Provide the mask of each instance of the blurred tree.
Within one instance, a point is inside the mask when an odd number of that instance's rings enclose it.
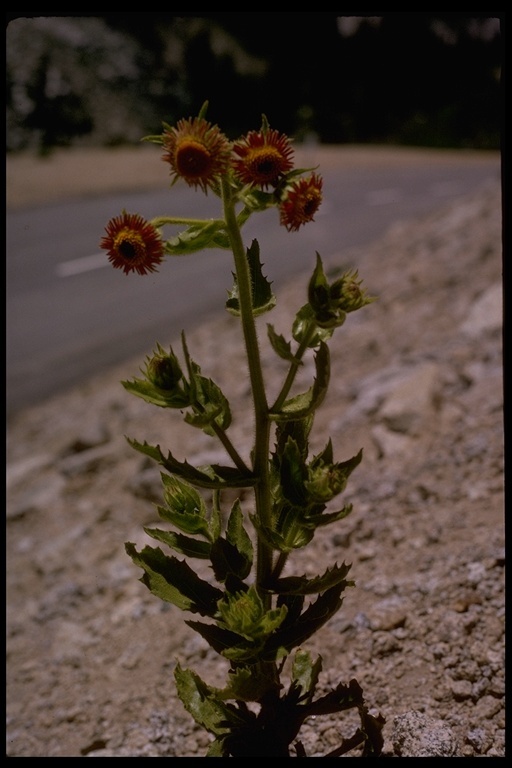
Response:
[[[385,142],[443,146],[499,147],[503,104],[500,77],[502,53],[499,18],[477,13],[386,13],[376,17],[339,14],[335,12],[193,13],[133,12],[19,19],[7,27],[7,149],[82,142],[101,144],[138,141],[142,135],[160,132],[162,120],[170,122],[196,113],[205,99],[210,100],[209,119],[222,121],[223,129],[233,138],[259,124],[263,111],[273,125],[300,140],[316,139],[332,143]]]

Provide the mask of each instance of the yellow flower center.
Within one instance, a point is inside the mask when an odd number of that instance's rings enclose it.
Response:
[[[114,248],[124,260],[130,261],[144,256],[146,251],[144,241],[139,234],[131,230],[121,230],[114,239]]]
[[[283,157],[279,150],[272,146],[265,146],[260,148],[251,148],[248,153],[246,158],[245,163],[251,175],[257,183],[262,183],[273,180],[279,175],[281,167],[283,161]]]
[[[192,139],[188,139],[183,141],[176,147],[175,162],[176,171],[184,178],[204,178],[210,170],[212,163],[212,158],[210,153],[206,147],[201,143]]]

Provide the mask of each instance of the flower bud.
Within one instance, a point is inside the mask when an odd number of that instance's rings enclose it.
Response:
[[[153,355],[148,361],[146,365],[146,376],[150,383],[162,390],[171,391],[175,390],[183,375],[179,364],[174,354],[167,355],[160,347],[159,352]]]
[[[358,275],[357,272],[343,274],[341,278],[337,280],[330,286],[329,290],[330,304],[338,309],[348,313],[356,310],[364,306],[372,301],[367,295],[365,290],[361,286],[362,280],[357,280]]]
[[[311,497],[312,501],[320,503],[325,503],[329,501],[344,490],[347,480],[347,472],[335,464],[328,465],[323,464],[313,468],[308,468],[308,480],[305,481],[305,485]]]

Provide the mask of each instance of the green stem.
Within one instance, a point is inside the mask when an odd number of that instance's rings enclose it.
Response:
[[[269,461],[270,421],[253,310],[252,289],[249,267],[228,179],[222,178],[222,189],[225,223],[235,263],[240,312],[252,390],[255,420],[255,441],[253,455],[253,471],[257,478],[255,489],[256,515],[261,526],[269,528],[271,519],[269,472]],[[272,550],[258,534],[256,587],[260,586],[267,581],[272,571]],[[261,598],[269,609],[271,597],[262,591]]]
[[[175,225],[198,226],[216,223],[221,227],[225,224],[222,220],[212,219],[198,219],[182,217],[159,216],[152,219],[150,223],[157,229],[166,225]]]
[[[315,331],[316,327],[315,323],[311,322],[300,343],[289,370],[286,379],[278,396],[271,408],[271,413],[277,413],[281,408],[290,390],[302,360],[302,358]]]
[[[250,471],[243,460],[238,453],[224,430],[213,421],[212,427],[221,442],[237,468],[245,475],[249,474]]]

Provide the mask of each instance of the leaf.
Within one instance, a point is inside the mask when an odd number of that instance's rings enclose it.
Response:
[[[278,647],[284,647],[288,652],[293,648],[301,645],[321,627],[339,610],[343,601],[340,597],[344,585],[337,584],[319,596],[298,618],[292,625],[283,627],[270,637],[262,652],[262,658],[272,658]]]
[[[351,566],[344,563],[340,566],[336,564],[331,568],[326,569],[323,575],[310,578],[305,576],[296,577],[292,576],[279,579],[270,586],[271,591],[282,594],[291,594],[302,595],[319,594],[337,585],[344,587],[354,584],[345,580]]]
[[[323,342],[322,341],[315,355],[316,378],[313,385],[307,392],[291,398],[284,403],[279,412],[273,412],[270,414],[273,419],[278,421],[291,419],[295,420],[306,417],[311,414],[320,406],[324,399],[328,388],[330,373],[330,358],[328,346]]]
[[[297,360],[291,350],[291,343],[285,339],[282,335],[276,333],[275,329],[271,324],[267,324],[268,336],[272,347],[278,356],[289,362],[298,362],[301,366],[303,361],[297,361]]]
[[[145,571],[144,575],[141,580],[153,594],[165,601],[172,603],[183,610],[211,617],[216,613],[217,603],[222,597],[222,592],[197,576],[187,563],[165,555],[159,548],[145,547],[140,553],[136,551],[134,544],[128,542],[125,546],[128,555],[132,558],[133,562]]]
[[[231,425],[231,413],[229,403],[219,387],[210,379],[196,374],[193,379],[195,399],[192,405],[193,409],[193,413],[188,412],[185,416],[185,421],[191,425],[200,428],[207,434],[214,437],[215,433],[212,424],[215,423],[221,428],[225,430]]]
[[[150,382],[146,380],[136,378],[131,381],[122,381],[121,384],[127,391],[139,397],[145,401],[160,407],[169,408],[182,408],[187,407],[190,403],[188,395],[178,389],[171,391],[165,391],[155,386]]]
[[[221,725],[228,720],[230,713],[224,704],[213,694],[212,690],[198,675],[191,671],[182,668],[178,662],[174,671],[177,693],[185,708],[197,723],[216,736],[229,732],[229,725]]]
[[[260,260],[260,253],[258,241],[254,239],[251,245],[246,252],[250,275],[252,291],[252,312],[255,317],[273,309],[276,303],[276,299],[271,289],[271,284],[262,273],[262,264]],[[226,303],[226,309],[236,316],[240,316],[240,306],[237,280],[235,275],[235,282],[233,288],[229,293],[229,297]]]
[[[225,241],[226,236],[223,230],[224,224],[223,220],[213,220],[191,225],[185,230],[165,242],[165,252],[170,255],[175,256],[187,255],[207,248],[218,247],[225,247],[221,244]]]
[[[253,660],[255,663],[258,659],[253,646],[242,637],[236,633],[213,624],[206,624],[202,622],[187,620],[185,623],[203,637],[216,652],[228,658],[241,662]]]
[[[318,657],[315,663],[313,663],[309,651],[299,649],[295,654],[292,665],[292,680],[295,684],[310,701],[315,691],[322,668],[322,656]]]
[[[155,460],[169,472],[183,478],[193,485],[199,487],[212,489],[239,488],[251,487],[256,484],[257,479],[254,475],[242,473],[238,469],[219,465],[209,465],[199,468],[195,468],[186,461],[180,462],[169,451],[167,457],[164,456],[159,446],[151,446],[145,440],[143,444],[135,440],[127,438],[130,445],[136,450]]]
[[[193,557],[203,559],[210,559],[211,544],[209,542],[201,541],[174,532],[144,527],[146,534],[159,541],[165,544],[175,551],[188,557]]]
[[[276,681],[269,675],[269,671],[266,665],[253,664],[253,665],[238,667],[228,672],[228,682],[227,686],[219,691],[219,696],[224,699],[235,699],[239,701],[252,702],[260,701],[265,694],[276,687]]]
[[[253,547],[252,542],[243,525],[243,513],[238,499],[234,504],[228,520],[226,538],[218,537],[212,546],[211,555],[212,564],[216,578],[223,583],[230,573],[242,581],[248,576],[251,570],[253,559]]]
[[[280,473],[280,483],[283,496],[294,506],[301,506],[306,500],[306,496],[304,484],[306,470],[302,456],[298,446],[294,439],[289,436],[281,456]],[[286,530],[284,534],[286,537]]]
[[[206,513],[206,506],[203,499],[194,487],[178,477],[160,473],[164,487],[164,498],[167,506],[157,506],[159,515],[163,520],[170,522],[183,532],[189,534],[199,534],[211,540],[210,528]]]

